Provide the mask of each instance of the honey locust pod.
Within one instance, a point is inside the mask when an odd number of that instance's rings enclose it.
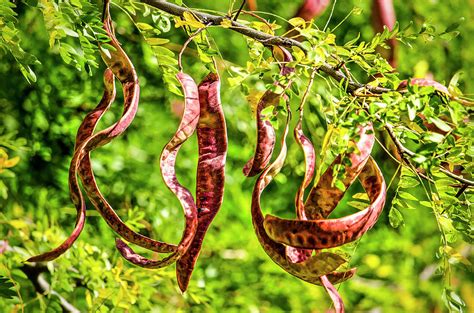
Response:
[[[124,95],[124,110],[122,116],[117,123],[113,127],[119,131],[123,132],[129,125],[138,107],[138,79],[133,65],[115,37],[112,22],[109,11],[109,0],[104,3],[104,26],[108,35],[111,39],[110,43],[115,50],[106,52],[101,50],[104,61],[112,68],[116,69],[114,73],[122,83]],[[159,252],[172,252],[176,250],[176,246],[174,245],[154,240],[148,237],[135,232],[124,223],[104,197],[100,191],[95,180],[94,174],[89,160],[85,159],[81,164],[80,169],[80,175],[87,194],[92,203],[108,224],[116,233],[126,240],[145,248]],[[105,138],[100,140],[95,148],[101,145],[109,139]],[[114,135],[111,131],[109,137]]]
[[[211,223],[218,212],[222,204],[224,192],[225,172],[225,165],[227,150],[227,134],[225,118],[220,98],[220,82],[218,74],[214,73],[209,73],[198,86],[200,109],[200,114],[197,129],[197,134],[199,153],[196,182],[196,204],[198,211],[198,224],[196,234],[188,250],[181,257],[177,262],[176,270],[178,285],[183,292],[187,289],[191,276],[199,255],[205,235]]]
[[[79,128],[76,138],[74,153],[69,171],[69,186],[71,199],[75,206],[78,213],[75,228],[68,239],[55,249],[51,251],[28,259],[27,262],[40,262],[53,260],[58,257],[70,247],[78,237],[84,226],[86,215],[86,207],[84,199],[77,180],[77,173],[79,162],[84,155],[87,154],[87,159],[89,158],[88,154],[84,152],[84,144],[90,136],[98,121],[110,106],[116,95],[113,72],[109,69],[104,72],[104,91],[103,96],[97,107],[93,111],[88,114]]]
[[[309,138],[304,134],[302,126],[303,116],[303,111],[304,99],[300,109],[299,119],[294,129],[294,137],[298,145],[303,152],[305,165],[305,170],[303,180],[298,189],[295,199],[295,205],[297,218],[303,220],[307,219],[304,210],[304,192],[309,185],[314,175],[316,154],[315,153],[314,147]],[[287,245],[286,250],[287,257],[291,262],[296,263],[302,262],[311,257],[312,251],[311,249],[301,249],[288,246]],[[310,83],[308,90],[308,92],[312,84]]]
[[[282,219],[268,214],[265,218],[264,226],[267,233],[271,239],[280,243],[298,248],[315,249],[333,248],[353,241],[359,238],[369,229],[373,226],[382,211],[386,195],[386,188],[382,173],[371,157],[360,174],[359,178],[370,199],[371,203],[369,207],[351,215],[335,219],[299,220]]]
[[[321,285],[320,276],[327,275],[328,280],[333,283],[339,283],[352,277],[355,273],[356,269],[354,268],[344,272],[334,272],[338,267],[345,263],[345,259],[334,253],[314,255],[302,262],[296,263],[290,261],[287,257],[286,246],[271,239],[268,235],[264,228],[264,218],[261,210],[260,201],[261,195],[264,190],[273,179],[280,171],[284,163],[287,152],[286,139],[288,132],[291,116],[290,112],[287,117],[286,123],[283,134],[281,138],[281,149],[276,159],[261,173],[256,182],[252,195],[252,203],[251,207],[252,221],[257,237],[262,247],[269,257],[278,265],[287,272],[303,280],[316,285]]]
[[[198,222],[196,205],[193,197],[190,191],[180,184],[176,176],[175,165],[177,155],[181,146],[195,131],[198,123],[200,112],[199,96],[197,85],[191,77],[183,72],[178,72],[177,78],[181,85],[185,96],[185,106],[182,118],[177,130],[171,139],[165,146],[161,154],[160,161],[160,165],[162,177],[166,185],[175,195],[178,199],[183,209],[185,217],[185,226],[182,237],[175,251],[163,259],[157,260],[148,259],[134,252],[125,242],[120,239],[116,239],[116,247],[124,258],[130,262],[136,265],[147,268],[161,268],[169,265],[173,263],[183,255],[190,245],[196,232]]]
[[[374,30],[378,33],[382,33],[384,30],[384,26],[391,30],[395,27],[396,21],[396,16],[395,11],[392,0],[373,0],[372,7],[371,15],[372,19],[372,23]],[[396,59],[396,51],[398,44],[397,40],[395,38],[391,38],[387,40],[390,50],[383,49],[378,49],[384,56],[392,67],[395,68],[397,64]]]
[[[375,141],[375,137],[373,133],[373,128],[371,124],[359,127],[359,139],[355,144],[356,151],[350,153],[347,157],[350,161],[350,166],[345,165],[345,176],[343,180],[344,190],[342,190],[332,184],[334,174],[333,169],[338,165],[342,164],[344,155],[339,155],[336,159],[321,176],[316,186],[311,189],[304,205],[305,216],[309,219],[314,220],[327,217],[336,207],[344,195],[348,188],[355,180],[361,171],[368,159]]]
[[[257,140],[254,155],[245,165],[243,169],[244,176],[251,177],[258,174],[267,167],[271,159],[275,144],[275,131],[269,120],[265,118],[264,114],[262,113],[264,109],[270,106],[277,106],[286,89],[290,87],[291,81],[284,86],[280,86],[284,90],[280,93],[276,93],[270,89],[266,91],[260,99],[257,105],[256,116]],[[288,76],[295,71],[293,68],[287,66],[287,63],[294,61],[289,51],[282,47],[275,47],[274,54],[276,59],[278,60],[277,55],[281,56],[280,69],[280,76]],[[279,82],[274,82],[274,86],[279,86]]]

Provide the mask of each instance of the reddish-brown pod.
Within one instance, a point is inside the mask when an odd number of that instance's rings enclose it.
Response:
[[[139,98],[139,87],[138,78],[136,72],[132,63],[115,37],[109,9],[110,1],[104,1],[103,23],[107,34],[110,40],[109,44],[114,47],[113,51],[105,51],[101,45],[101,53],[104,61],[113,74],[121,82],[124,96],[124,107],[122,115],[118,122],[87,139],[81,149],[80,154],[76,154],[76,160],[73,162],[78,162],[90,151],[106,144],[126,130],[132,121],[137,111]],[[54,250],[29,259],[29,261],[48,261],[56,258],[67,250],[79,236],[85,223],[85,208],[80,203],[80,199],[73,195],[73,201],[78,201],[76,207],[77,212],[76,227],[66,241]],[[88,195],[90,197],[87,186],[94,184],[93,177],[85,179],[81,175],[81,179]],[[98,207],[99,212],[107,219],[107,214],[103,214]],[[75,175],[71,174],[70,178],[75,179]],[[72,181],[70,185],[74,186],[76,182]]]
[[[343,181],[345,188],[344,192],[332,184],[333,178],[333,169],[336,165],[341,164],[343,156],[338,156],[335,160],[321,176],[316,186],[312,188],[306,200],[304,208],[305,212],[307,218],[313,220],[325,218],[334,210],[344,195],[347,189],[355,180],[361,171],[368,159],[375,141],[372,125],[370,124],[359,128],[359,139],[355,144],[356,150],[345,157],[349,158],[351,165],[345,167],[345,177]]]
[[[103,196],[96,183],[89,156],[89,152],[106,144],[126,130],[132,121],[137,110],[139,97],[139,88],[137,75],[133,65],[115,37],[109,10],[109,2],[105,0],[103,22],[111,44],[115,50],[106,53],[102,50],[102,55],[107,65],[113,69],[106,71],[106,90],[102,102],[109,101],[109,106],[113,99],[110,95],[105,98],[113,86],[112,74],[119,78],[122,85],[124,97],[124,107],[122,115],[116,123],[94,135],[91,135],[98,121],[107,108],[101,109],[101,105],[94,111],[87,115],[79,129],[76,141],[76,147],[70,170],[70,185],[73,201],[81,200],[76,196],[78,185],[76,188],[75,173],[79,164],[79,173],[86,193],[92,203],[108,224],[115,232],[124,238],[139,245],[152,250],[162,252],[172,252],[176,250],[176,246],[157,241],[137,233],[132,230],[123,222]],[[72,243],[71,238],[77,238],[80,232],[74,231],[74,237],[69,238],[69,247]],[[29,260],[36,261],[42,261],[43,257],[39,256]],[[62,252],[67,245],[62,245]],[[78,216],[82,216],[79,210]]]
[[[316,154],[315,153],[314,147],[309,138],[306,137],[302,128],[303,108],[301,106],[300,111],[300,117],[297,124],[294,129],[294,138],[303,152],[305,163],[305,170],[303,180],[298,189],[295,199],[295,205],[297,218],[303,220],[307,220],[304,208],[304,194],[305,190],[309,185],[314,175]],[[286,253],[289,260],[294,263],[303,262],[311,256],[313,250],[301,249],[288,246],[286,248]]]
[[[303,4],[301,5],[295,15],[295,17],[299,17],[304,19],[305,21],[309,21],[317,17],[323,13],[329,4],[331,0],[304,0]]]
[[[200,112],[199,121],[197,127],[197,133],[199,153],[196,182],[196,204],[198,212],[198,225],[196,233],[192,242],[185,254],[177,261],[176,269],[178,285],[183,293],[187,289],[191,276],[199,255],[205,235],[211,223],[218,212],[222,204],[224,192],[225,174],[225,165],[227,150],[227,135],[226,124],[220,98],[220,82],[218,74],[214,73],[210,73],[203,80],[198,87],[199,92]]]
[[[405,80],[401,81],[397,89],[399,91],[406,90],[408,86],[408,81],[409,83],[411,85],[415,85],[424,87],[429,86],[433,87],[435,90],[448,95],[450,94],[448,88],[436,81],[428,79],[422,78],[413,78],[409,80]]]
[[[260,99],[257,106],[256,115],[257,141],[254,155],[246,164],[243,169],[244,176],[251,177],[257,175],[269,164],[273,151],[275,143],[275,131],[271,123],[262,113],[265,108],[278,105],[280,98],[284,95],[281,93],[276,93],[268,89]],[[281,47],[276,47],[282,56],[282,61],[280,67],[280,74],[284,76],[290,75],[294,70],[293,68],[286,66],[287,63],[292,61],[293,59],[290,53],[285,49]],[[290,82],[287,86],[281,86],[285,89],[289,87]],[[273,84],[278,85],[278,81]]]
[[[374,30],[378,33],[382,33],[385,25],[389,30],[393,30],[396,22],[396,17],[394,8],[392,0],[373,0],[372,9],[372,22]],[[396,67],[396,50],[398,45],[395,38],[388,39],[388,43],[390,50],[385,50],[381,51],[384,57],[389,61],[390,65],[394,68]]]
[[[335,313],[345,313],[344,304],[341,297],[336,289],[326,276],[321,276],[320,279],[322,285],[323,285],[327,292],[330,296],[334,305]]]
[[[368,208],[350,215],[340,218],[334,219],[300,220],[283,219],[270,215],[266,215],[264,223],[264,228],[271,239],[280,243],[298,248],[315,249],[333,248],[353,241],[359,238],[369,229],[374,225],[382,211],[385,202],[386,194],[386,188],[382,173],[372,158],[369,159],[359,176],[361,183],[368,195],[371,202]]]
[[[159,268],[167,266],[173,263],[183,255],[190,245],[195,235],[198,223],[196,206],[192,195],[190,191],[180,184],[176,176],[175,165],[177,154],[181,146],[195,131],[198,123],[200,111],[199,97],[197,85],[191,77],[183,72],[177,73],[177,78],[181,85],[185,96],[185,106],[183,115],[179,126],[173,137],[165,146],[160,157],[160,166],[163,179],[168,188],[173,192],[180,202],[184,212],[185,218],[185,226],[182,237],[175,252],[160,260],[154,260],[146,258],[134,252],[125,242],[120,239],[116,239],[116,247],[125,259],[136,265],[147,268]]]
[[[355,273],[356,269],[354,268],[344,272],[333,272],[346,261],[336,254],[330,253],[321,253],[311,257],[302,262],[296,263],[290,261],[287,256],[286,246],[271,239],[265,230],[264,225],[264,219],[260,204],[261,195],[264,190],[273,179],[280,171],[284,163],[287,153],[286,138],[288,131],[291,114],[288,114],[287,120],[281,142],[281,149],[277,158],[261,173],[256,182],[252,195],[252,203],[251,207],[252,221],[257,237],[262,247],[269,257],[278,265],[287,272],[303,280],[316,285],[321,285],[320,277],[326,274],[329,281],[333,283],[339,283],[352,277]]]
[[[76,138],[74,153],[69,170],[69,181],[70,197],[76,208],[77,212],[76,226],[70,236],[59,246],[53,250],[48,252],[28,259],[27,262],[40,262],[53,260],[62,254],[72,245],[79,235],[84,227],[86,216],[86,207],[84,199],[77,180],[77,174],[79,163],[84,155],[88,154],[84,152],[84,144],[91,135],[97,123],[113,102],[115,97],[115,86],[113,73],[109,68],[104,73],[104,91],[102,99],[94,110],[88,114],[79,128]]]

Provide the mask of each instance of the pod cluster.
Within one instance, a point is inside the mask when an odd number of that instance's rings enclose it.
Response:
[[[69,186],[71,199],[75,205],[77,212],[76,225],[69,237],[58,247],[48,252],[29,258],[28,262],[42,262],[54,260],[70,248],[82,231],[86,218],[86,202],[79,185],[78,175],[86,194],[95,208],[119,237],[116,241],[116,247],[124,258],[135,265],[147,268],[160,268],[175,263],[179,287],[182,291],[186,290],[199,254],[206,231],[219,210],[223,200],[225,176],[224,175],[227,150],[227,134],[225,120],[220,98],[220,79],[216,73],[209,73],[198,86],[188,73],[178,72],[177,78],[182,87],[185,99],[185,108],[178,129],[163,149],[160,158],[160,166],[162,177],[166,185],[179,201],[184,212],[185,220],[185,227],[180,241],[177,245],[156,240],[135,232],[123,222],[101,192],[96,182],[90,159],[90,152],[107,144],[126,130],[134,118],[139,105],[139,83],[135,68],[115,36],[109,9],[109,1],[104,1],[103,25],[114,49],[101,49],[102,57],[107,67],[104,73],[104,93],[99,105],[85,117],[77,132],[74,154],[69,169]],[[195,200],[190,191],[177,180],[175,169],[176,158],[180,148],[196,131],[198,142],[198,162]],[[94,133],[96,125],[114,101],[116,93],[115,86],[116,79],[122,84],[124,100],[122,116],[114,124],[99,132]],[[159,260],[148,259],[134,252],[127,243],[131,243],[154,252],[167,253],[167,256]]]
[[[324,286],[334,303],[336,312],[345,312],[342,300],[333,285],[351,278],[355,273],[355,268],[343,271],[336,270],[347,261],[338,254],[322,250],[337,247],[357,240],[374,225],[382,211],[386,196],[386,185],[382,174],[376,163],[370,156],[375,140],[371,123],[358,126],[358,140],[352,142],[355,151],[338,156],[310,190],[306,200],[304,200],[305,191],[313,179],[315,168],[315,151],[310,139],[305,136],[302,127],[303,111],[300,107],[300,117],[294,129],[294,137],[303,152],[305,163],[305,174],[295,197],[296,219],[284,219],[271,215],[263,215],[260,202],[263,191],[283,167],[287,153],[286,139],[292,114],[288,114],[283,134],[280,140],[281,151],[273,162],[269,164],[276,140],[275,132],[271,126],[263,123],[259,109],[256,114],[258,139],[255,154],[250,163],[261,164],[260,171],[253,174],[259,174],[252,195],[252,220],[256,234],[263,249],[273,261],[290,274],[310,283]],[[369,198],[371,204],[365,209],[345,217],[333,219],[327,218],[335,209],[349,187],[358,177]],[[334,169],[344,165],[344,191],[334,185]],[[260,101],[259,106],[265,101],[267,92]]]
[[[180,241],[176,245],[150,238],[134,231],[123,222],[101,192],[97,184],[91,164],[90,152],[107,144],[126,131],[133,120],[138,109],[140,88],[136,70],[115,36],[109,9],[109,1],[104,1],[103,24],[113,49],[101,48],[102,57],[107,67],[104,73],[104,91],[100,103],[84,119],[77,132],[75,147],[69,170],[69,186],[71,199],[77,210],[76,225],[69,237],[58,247],[48,252],[29,258],[29,262],[41,262],[53,260],[70,248],[82,231],[86,218],[86,203],[79,184],[80,179],[86,195],[95,208],[118,236],[116,246],[121,255],[129,262],[144,268],[160,268],[176,263],[177,283],[183,292],[187,288],[206,233],[222,204],[224,191],[227,138],[226,123],[220,99],[220,80],[217,73],[210,73],[198,84],[187,74],[181,71],[176,75],[184,94],[185,108],[177,130],[163,149],[160,158],[160,166],[162,177],[167,187],[179,199],[185,218],[185,227]],[[280,76],[285,78],[273,84],[279,87],[265,92],[258,103],[256,113],[257,132],[254,156],[248,161],[243,170],[246,177],[258,176],[253,190],[251,208],[253,225],[260,243],[272,260],[287,272],[309,283],[324,286],[334,303],[337,312],[344,312],[342,300],[333,285],[351,278],[357,269],[337,270],[347,261],[337,253],[323,250],[337,247],[357,240],[374,225],[381,213],[385,202],[386,188],[382,173],[370,155],[375,140],[371,124],[359,125],[357,140],[352,142],[353,150],[337,157],[310,190],[305,200],[305,191],[314,179],[316,154],[310,139],[304,135],[302,124],[303,112],[301,108],[298,122],[294,129],[294,137],[304,154],[305,174],[295,196],[295,207],[296,215],[294,219],[284,219],[271,215],[264,216],[261,209],[260,199],[263,192],[284,165],[287,152],[286,141],[290,126],[291,112],[285,90],[291,86],[294,69],[289,65],[293,60],[291,54],[282,47],[275,47],[273,51],[280,56]],[[196,131],[198,142],[198,161],[195,196],[177,180],[175,168],[177,156],[181,147]],[[365,209],[345,217],[333,219],[329,218],[349,187],[357,178],[361,181],[371,204]],[[277,139],[276,133],[271,123],[262,114],[264,109],[278,104],[281,98],[285,100],[288,112],[283,134],[280,139],[280,150],[275,159],[271,161]],[[124,102],[122,114],[117,121],[102,131],[95,132],[96,125],[114,101],[116,95],[115,84],[117,79],[122,86]],[[133,244],[154,252],[168,254],[163,258],[157,260],[147,258],[135,252],[128,244]],[[344,167],[344,190],[333,185],[334,169]],[[272,90],[283,90],[280,94]]]

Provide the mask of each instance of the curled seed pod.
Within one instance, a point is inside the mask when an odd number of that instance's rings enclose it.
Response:
[[[84,151],[84,144],[90,136],[98,121],[110,106],[115,97],[115,86],[113,73],[109,68],[104,73],[104,84],[105,86],[103,96],[97,107],[87,115],[80,127],[76,137],[75,150],[69,170],[69,181],[70,197],[76,208],[77,212],[76,226],[70,236],[59,246],[53,250],[48,252],[28,259],[27,262],[41,262],[54,260],[70,248],[81,232],[84,226],[86,217],[86,208],[84,199],[77,180],[77,172],[79,163],[86,153]]]
[[[357,269],[353,268],[345,272],[334,272],[341,264],[346,263],[344,259],[336,254],[319,254],[311,257],[303,262],[297,263],[290,262],[287,257],[285,245],[278,243],[270,238],[264,228],[264,218],[261,210],[260,201],[261,194],[268,185],[279,172],[284,164],[287,152],[286,142],[291,114],[288,114],[287,120],[281,142],[281,150],[278,156],[262,173],[257,180],[252,195],[252,205],[251,209],[252,217],[252,222],[258,239],[262,247],[269,257],[278,265],[287,272],[303,280],[313,284],[321,285],[320,277],[326,274],[329,281],[333,283],[339,283],[352,277]]]
[[[309,21],[322,14],[330,3],[330,0],[304,0],[303,4],[300,6],[296,14],[295,13],[295,17],[299,17],[304,19],[305,21]]]
[[[436,81],[422,78],[414,78],[409,80],[409,84],[412,85],[425,86],[429,86],[434,87],[435,90],[445,94],[450,95],[448,88]],[[407,89],[408,85],[408,80],[403,80],[399,85],[397,89],[399,91]]]
[[[192,273],[199,255],[204,237],[212,221],[220,209],[223,200],[225,176],[225,165],[227,150],[227,134],[225,118],[220,99],[220,85],[219,76],[214,73],[210,73],[203,80],[198,87],[199,92],[200,112],[199,121],[197,127],[197,135],[199,151],[199,156],[197,169],[196,188],[196,205],[198,209],[198,225],[196,233],[192,242],[185,254],[177,261],[176,269],[178,285],[183,293],[187,289]]]
[[[247,6],[250,11],[256,11],[258,8],[257,4],[257,0],[247,0]]]
[[[382,33],[384,30],[385,25],[389,30],[393,30],[396,22],[396,17],[394,8],[392,0],[373,0],[372,9],[372,23],[374,30],[378,33]],[[383,51],[382,53],[389,62],[392,67],[396,68],[396,49],[398,45],[396,38],[392,38],[387,41],[390,48],[390,51]]]
[[[326,276],[321,276],[320,279],[322,285],[323,285],[327,292],[330,296],[333,302],[335,311],[337,313],[343,313],[345,312],[344,305],[343,301],[335,287],[334,287]]]
[[[361,211],[345,217],[334,219],[304,220],[297,220],[283,219],[269,215],[265,216],[264,228],[271,239],[280,243],[298,248],[313,249],[320,249],[336,247],[353,241],[359,238],[369,229],[373,226],[382,211],[385,202],[386,194],[386,188],[382,173],[372,158],[369,159],[359,177],[359,178],[370,199],[371,203],[369,207]]]
[[[314,147],[309,139],[305,135],[302,128],[302,124],[303,108],[300,108],[300,117],[297,124],[294,129],[294,136],[298,144],[303,151],[305,163],[305,170],[304,177],[295,197],[295,206],[298,219],[306,220],[306,215],[304,211],[304,193],[311,181],[313,177],[315,168],[315,161],[316,157]],[[289,260],[294,263],[302,262],[311,257],[312,250],[301,249],[288,246],[286,248],[286,253]]]
[[[262,112],[266,107],[277,105],[282,95],[275,93],[271,90],[267,90],[258,102],[256,113],[257,133],[257,141],[254,155],[246,164],[243,169],[244,176],[251,177],[257,175],[269,164],[273,151],[275,143],[275,131],[270,121],[265,119]],[[291,62],[293,59],[290,53],[285,49],[278,46],[277,50],[282,56],[282,61],[280,73],[282,75],[288,75],[294,71],[294,69],[286,66],[286,63]],[[288,88],[291,82],[283,88]],[[275,86],[279,83],[275,82]]]
[[[115,37],[111,18],[109,10],[109,0],[104,1],[104,12],[103,21],[106,32],[110,39],[110,43],[115,50],[106,52],[103,50],[100,51],[105,62],[121,82],[124,96],[124,107],[122,115],[115,124],[96,134],[88,141],[85,150],[88,152],[106,144],[126,130],[132,121],[137,111],[139,98],[139,87],[137,74],[132,63],[118,41]],[[97,185],[89,158],[88,157],[83,160],[79,169],[80,176],[86,193],[91,202],[107,223],[116,233],[128,241],[148,249],[159,252],[175,252],[177,247],[174,245],[154,240],[148,237],[135,232],[124,223],[104,197]]]
[[[351,160],[351,165],[345,167],[345,176],[343,183],[346,189],[342,191],[335,186],[332,186],[333,174],[333,170],[334,166],[342,163],[342,156],[338,156],[334,162],[328,168],[321,177],[316,186],[312,188],[309,194],[304,207],[305,213],[307,218],[313,220],[325,218],[334,210],[344,195],[348,187],[352,184],[359,174],[367,161],[375,141],[372,125],[371,124],[359,128],[360,139],[356,144],[358,151],[352,153],[347,157]]]
[[[189,190],[182,186],[177,179],[175,169],[175,163],[178,152],[181,146],[194,132],[198,123],[200,107],[199,100],[198,89],[193,79],[187,74],[181,72],[177,74],[177,78],[181,85],[185,96],[185,109],[178,129],[172,138],[163,149],[160,160],[161,173],[164,181],[167,186],[176,196],[180,202],[184,212],[185,218],[185,228],[181,240],[178,245],[176,251],[165,258],[158,260],[148,259],[135,253],[127,244],[120,239],[116,239],[116,247],[125,259],[136,265],[147,268],[161,268],[173,263],[183,255],[190,245],[196,232],[198,222],[196,206],[192,195]]]

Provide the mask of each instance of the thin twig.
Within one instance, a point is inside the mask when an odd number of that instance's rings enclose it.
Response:
[[[182,55],[184,51],[188,45],[193,39],[194,38],[210,25],[211,24],[206,24],[205,27],[199,28],[194,34],[190,35],[183,45],[178,55],[178,65],[180,69],[181,73],[183,71],[182,62]]]
[[[243,0],[241,5],[237,12],[234,16],[233,21],[237,21],[238,18],[246,2],[246,0]]]

